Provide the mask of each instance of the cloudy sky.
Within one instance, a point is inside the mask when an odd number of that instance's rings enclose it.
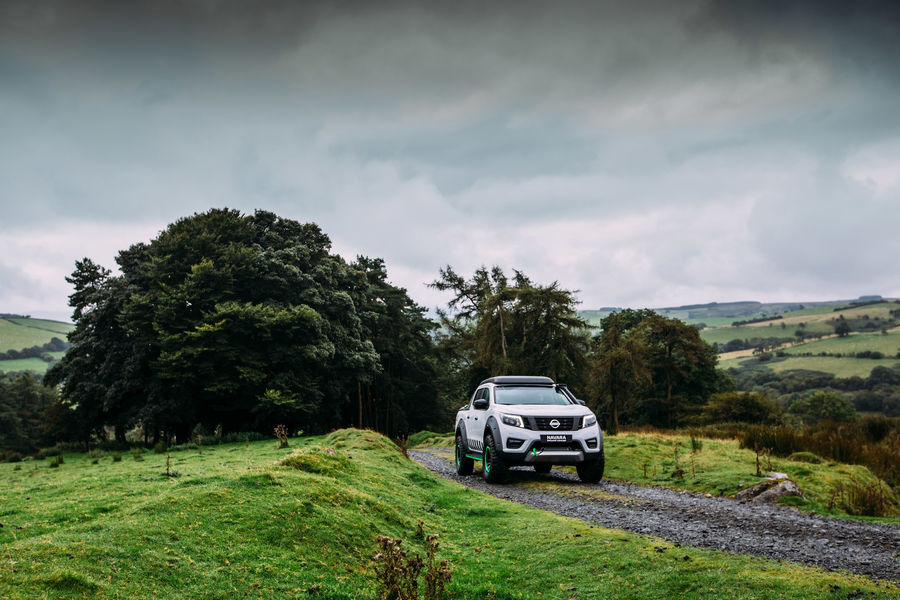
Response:
[[[392,280],[430,309],[446,301],[425,286],[446,263],[466,274],[483,264],[522,269],[536,280],[578,290],[584,306],[660,306],[730,300],[809,300],[900,294],[900,10],[896,2],[550,2],[330,3],[163,0],[152,2],[0,1],[0,310],[66,319],[67,275],[84,255],[113,268],[116,251],[152,238],[172,220],[214,207],[271,210],[284,217],[319,223],[348,260],[359,254],[385,258]]]

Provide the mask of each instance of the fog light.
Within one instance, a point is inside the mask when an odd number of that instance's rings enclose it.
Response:
[[[595,449],[597,446],[598,441],[597,438],[590,438],[586,440],[586,444],[589,449]]]
[[[524,440],[516,438],[508,438],[506,443],[508,448],[519,448],[524,442]]]

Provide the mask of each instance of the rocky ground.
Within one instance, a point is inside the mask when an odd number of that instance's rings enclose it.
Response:
[[[485,483],[477,466],[474,476],[458,476],[453,465],[452,451],[447,449],[410,450],[411,457],[431,470],[447,478],[498,497],[610,527],[660,537],[675,543],[786,560],[833,570],[843,569],[885,580],[900,581],[900,526],[810,515],[786,507],[742,503],[729,498],[710,497],[703,494],[603,480],[597,485],[581,484],[575,475],[555,469],[546,475],[539,475],[530,468],[515,469],[506,485],[490,485]]]

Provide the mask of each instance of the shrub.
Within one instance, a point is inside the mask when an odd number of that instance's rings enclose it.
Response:
[[[21,453],[13,451],[8,451],[3,453],[0,457],[0,462],[17,463],[22,461],[23,456]]]
[[[62,454],[60,454],[55,456],[53,460],[48,466],[50,468],[57,468],[62,464],[64,464],[64,459]]]
[[[274,433],[275,437],[279,440],[279,448],[285,448],[289,447],[288,436],[288,428],[283,424],[278,424],[274,429]]]
[[[822,459],[814,453],[806,451],[801,451],[790,454],[789,459],[798,462],[803,462],[813,464],[822,464]]]
[[[112,461],[115,462],[121,462],[122,458],[122,457],[121,453],[117,452],[113,452],[111,456],[112,456]]]
[[[144,452],[143,448],[138,447],[130,448],[130,452],[133,457],[135,461],[144,461],[143,456]]]
[[[419,575],[424,570],[424,578],[425,585],[424,600],[441,600],[444,596],[446,584],[452,579],[448,560],[437,562],[436,553],[439,547],[437,535],[426,536],[426,557],[424,561],[417,553],[412,555],[402,548],[402,540],[379,535],[377,539],[379,550],[373,558],[378,597],[382,600],[419,600]]]
[[[164,454],[167,450],[167,446],[165,442],[159,440],[154,446],[152,451],[156,454]]]
[[[869,484],[865,484],[853,478],[850,483],[838,490],[841,508],[849,514],[876,517],[890,516],[895,508],[890,491],[881,481],[876,481]]]

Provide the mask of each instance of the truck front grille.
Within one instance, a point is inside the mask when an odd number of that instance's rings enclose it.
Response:
[[[576,424],[580,426],[580,418],[570,417],[527,417],[529,429],[541,431],[571,431],[577,429]],[[553,428],[549,423],[554,420],[560,421],[558,428]]]

